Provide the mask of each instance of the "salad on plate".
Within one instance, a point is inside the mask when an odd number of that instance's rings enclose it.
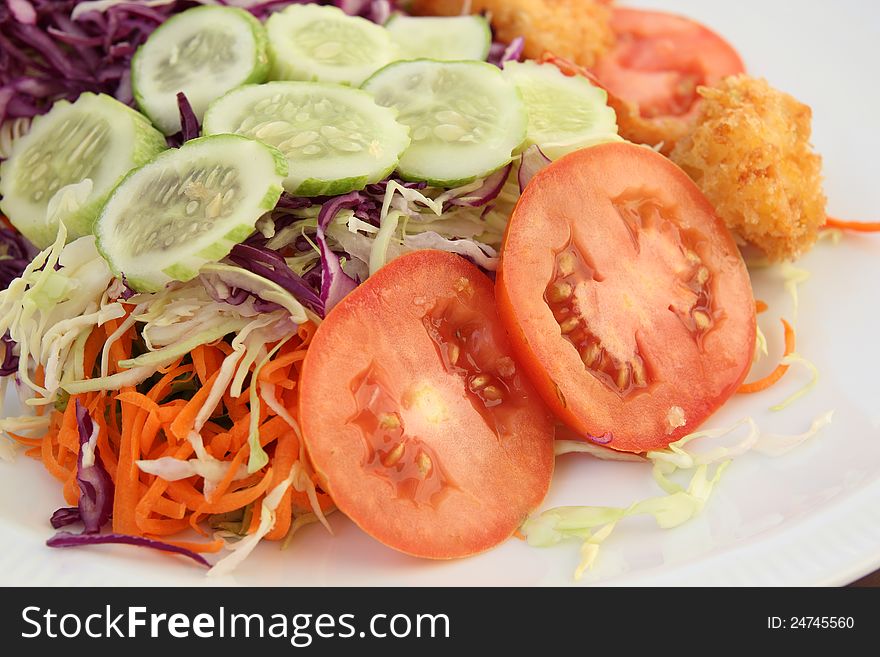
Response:
[[[232,572],[262,541],[288,544],[300,530],[338,511],[388,548],[427,559],[454,559],[482,553],[514,537],[539,548],[578,540],[577,579],[594,564],[602,544],[627,517],[651,516],[660,528],[678,527],[700,513],[731,460],[749,451],[779,457],[818,434],[832,419],[833,409],[821,409],[806,433],[770,434],[748,416],[732,427],[712,427],[710,417],[733,396],[763,394],[795,367],[810,375],[802,389],[772,407],[781,412],[811,392],[819,372],[797,348],[797,288],[810,274],[790,264],[822,240],[880,226],[828,218],[819,157],[810,144],[811,109],[748,73],[736,49],[713,31],[683,16],[616,6],[608,1],[477,0],[351,1],[89,1],[7,0],[0,7],[0,337],[0,456],[35,458],[60,485],[67,506],[46,510],[46,543],[55,548],[122,543],[188,557],[216,576]],[[542,508],[558,456],[639,462],[658,485],[657,494],[624,507],[589,506]],[[780,267],[794,304],[782,326],[785,353],[771,358],[759,319],[768,306],[753,295],[749,269]]]

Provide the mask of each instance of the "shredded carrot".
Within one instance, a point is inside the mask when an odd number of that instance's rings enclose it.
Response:
[[[513,536],[518,539],[522,541],[526,541],[526,538],[518,528],[514,533]]]
[[[197,512],[200,514],[217,514],[230,512],[241,508],[253,502],[267,491],[271,485],[273,470],[270,468],[262,477],[260,481],[257,485],[226,493],[221,496],[215,496],[212,502],[203,504]]]
[[[205,498],[208,503],[223,496],[229,488],[239,467],[243,465],[250,453],[250,446],[246,443],[236,454],[232,460],[224,477],[217,485],[210,499]]]
[[[223,540],[219,539],[209,542],[198,542],[171,540],[165,538],[161,538],[162,542],[198,553],[216,553],[220,551],[224,548],[225,544]]]
[[[95,328],[91,333],[85,343],[83,358],[83,371],[85,378],[90,378],[96,373],[98,364],[98,359],[102,351],[103,344],[106,340],[106,334],[102,328]]]
[[[63,427],[68,428],[72,425],[74,430],[76,430],[76,422],[74,409],[72,408],[73,404],[68,404],[68,407],[62,417],[62,424],[57,431],[47,434],[42,441],[40,446],[41,450],[40,456],[43,463],[47,470],[61,482],[67,482],[72,473],[70,469],[63,467],[56,454],[55,445],[60,445],[58,441],[59,434]]]
[[[136,517],[136,510],[140,495],[140,486],[139,471],[136,462],[140,457],[140,439],[133,431],[134,417],[139,409],[130,403],[122,403],[122,437],[120,445],[113,510],[113,529],[115,533],[138,535],[142,534],[139,528]],[[133,392],[131,388],[123,389],[122,393]]]
[[[300,445],[292,429],[290,429],[278,437],[272,462],[275,473],[271,488],[278,486],[290,476],[291,471],[299,457]],[[276,520],[274,526],[265,538],[269,540],[281,540],[285,538],[290,528],[292,511],[292,495],[289,487],[276,510]]]
[[[262,399],[256,424],[260,443],[270,455],[270,465],[241,479],[235,479],[250,456],[250,422],[252,411],[248,394],[233,398],[227,389],[199,431],[208,453],[227,464],[226,476],[210,488],[198,475],[173,483],[141,471],[136,461],[167,457],[185,460],[193,457],[194,449],[188,438],[228,355],[233,353],[231,345],[222,341],[209,345],[203,345],[164,368],[147,383],[117,391],[102,391],[72,396],[63,412],[46,406],[50,427],[41,439],[13,435],[60,483],[67,503],[76,504],[80,495],[77,471],[79,436],[75,408],[77,401],[86,408],[98,428],[97,455],[115,484],[111,530],[129,535],[153,537],[196,552],[219,552],[225,545],[223,541],[194,542],[170,538],[191,528],[206,536],[204,519],[208,516],[253,509],[244,519],[244,531],[255,533],[261,520],[260,506],[267,493],[287,479],[301,456],[301,444],[294,429]],[[259,381],[273,385],[276,403],[283,405],[293,417],[297,417],[298,383],[306,353],[318,327],[307,322],[260,371]],[[123,316],[93,329],[85,343],[82,364],[85,379],[100,374],[103,345],[125,320]],[[292,488],[287,491],[276,510],[276,522],[266,538],[281,540],[289,533],[294,513],[311,511],[308,496]],[[134,326],[110,346],[107,364],[110,375],[122,371],[118,363],[138,354],[132,353],[139,341],[138,326]],[[321,509],[334,508],[329,495],[318,493]],[[192,395],[178,384],[196,380]],[[44,371],[38,367],[33,378],[42,385]]]
[[[865,222],[847,221],[839,220],[834,218],[828,217],[824,226],[826,228],[836,229],[840,230],[865,233],[880,232],[880,222]]]
[[[743,394],[751,394],[764,391],[772,386],[780,380],[789,369],[789,365],[780,363],[771,374],[754,382],[741,385],[737,392]],[[784,357],[788,356],[794,352],[796,348],[796,336],[794,331],[788,322],[784,319],[781,319],[784,327],[785,345]]]
[[[766,312],[769,308],[768,304],[760,300],[756,300],[755,305],[756,303],[756,313],[759,314]]]
[[[197,417],[209,395],[214,382],[219,374],[218,370],[209,378],[180,411],[172,423],[170,428],[173,435],[180,441],[186,440],[188,434],[193,428]]]
[[[42,444],[42,439],[36,438],[30,438],[16,434],[11,432],[6,433],[17,442],[23,445],[31,447],[38,447]]]

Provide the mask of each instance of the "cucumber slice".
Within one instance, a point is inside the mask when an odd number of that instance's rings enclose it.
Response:
[[[513,153],[526,139],[527,118],[524,106],[515,86],[507,82],[498,67],[482,62],[441,62],[430,60],[416,60],[391,64],[378,72],[364,84],[364,89],[373,93],[379,105],[398,108],[399,121],[409,126],[412,144],[401,158],[398,171],[403,178],[413,181],[426,181],[434,186],[453,187],[467,183],[496,171],[511,161]]]
[[[211,105],[205,116],[203,134],[234,133],[257,139],[278,148],[288,158],[289,172],[283,186],[288,192],[301,196],[332,196],[359,190],[386,177],[395,169],[400,156],[409,145],[408,129],[396,121],[397,111],[377,105],[369,93],[341,85],[313,82],[274,82],[266,84],[246,86],[233,91]]]
[[[484,16],[473,15],[446,17],[411,17],[398,14],[391,18],[386,25],[392,40],[398,46],[400,59],[412,59],[429,58],[442,61],[461,61],[470,60],[485,61],[488,57],[492,41],[492,35],[489,23]]]
[[[124,275],[128,285],[139,291],[157,291],[173,280],[186,281],[196,277],[204,264],[221,260],[237,244],[253,233],[257,219],[275,207],[282,190],[281,184],[287,173],[287,161],[279,151],[260,142],[236,135],[218,135],[191,140],[178,149],[166,151],[144,166],[131,172],[112,193],[94,226],[98,247],[118,277]]]
[[[337,7],[308,4],[296,4],[270,16],[266,24],[269,40],[269,49],[272,66],[271,79],[333,82],[358,86],[375,71],[396,59],[396,49],[387,31],[382,27],[362,18],[350,16]]]
[[[137,52],[132,61],[132,85],[134,96],[139,106],[166,135],[176,134],[181,128],[176,95],[182,90],[185,94],[200,121],[209,104],[230,90],[246,83],[259,83],[267,78],[269,70],[266,33],[261,23],[248,12],[235,7],[206,6],[193,8],[171,17],[155,30]]]
[[[553,64],[542,64],[529,61],[523,63],[509,62],[505,64],[503,75],[518,88],[523,97],[528,115],[528,145],[537,145],[552,160],[579,149],[609,141],[620,141],[614,110],[607,105],[607,93],[581,76],[567,77]]]
[[[91,233],[93,222],[108,195],[128,171],[143,164],[168,147],[164,138],[142,115],[109,96],[86,92],[74,102],[58,101],[46,115],[36,117],[28,133],[14,141],[9,159],[0,164],[0,209],[23,235],[40,248],[48,247],[57,238],[58,222],[49,223],[47,216],[48,202],[60,188],[91,178],[93,185],[86,202],[73,214],[63,218],[70,241]]]

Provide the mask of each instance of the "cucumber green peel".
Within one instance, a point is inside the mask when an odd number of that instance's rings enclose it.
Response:
[[[406,180],[428,182],[431,186],[456,187],[488,175],[509,163],[526,138],[527,124],[526,111],[519,93],[514,85],[505,80],[498,68],[485,62],[442,62],[424,59],[392,63],[379,71],[364,83],[363,88],[373,94],[379,105],[398,109],[398,121],[410,127],[412,143],[400,160],[397,171]]]
[[[607,105],[607,93],[580,76],[567,77],[555,65],[526,62],[506,62],[502,75],[519,89],[523,98],[528,116],[528,146],[537,145],[549,158],[554,160],[574,151],[608,141],[620,141],[614,110]]]
[[[188,141],[179,149],[165,152],[144,166],[129,173],[112,194],[95,225],[98,248],[117,276],[123,276],[130,286],[139,291],[157,291],[173,280],[187,281],[196,277],[204,264],[219,261],[227,255],[235,244],[245,240],[254,230],[257,220],[275,206],[282,192],[282,182],[287,174],[287,159],[276,149],[254,140],[236,135],[217,135]]]
[[[63,100],[56,102],[47,114],[35,118],[29,132],[15,141],[9,159],[0,164],[0,208],[18,230],[39,248],[45,248],[54,242],[58,229],[58,220],[64,221],[69,241],[90,234],[93,222],[109,194],[129,170],[142,165],[167,148],[164,137],[142,115],[109,96],[85,92],[73,103]],[[85,201],[72,212],[48,216],[49,202],[59,189],[91,179],[91,189]]]
[[[272,14],[266,24],[269,41],[269,51],[272,64],[271,79],[333,82],[358,86],[374,72],[397,58],[397,50],[387,30],[365,19],[348,15],[338,7],[310,4],[294,4],[282,11]]]
[[[200,122],[209,103],[242,84],[263,82],[269,74],[268,43],[265,27],[248,12],[240,8],[221,6],[203,6],[190,9],[172,17],[160,25],[138,50],[132,61],[132,89],[138,105],[160,130],[170,136],[181,129],[176,93],[183,91]]]
[[[299,196],[329,196],[345,194],[386,178],[396,167],[399,157],[410,144],[407,128],[396,121],[397,111],[377,105],[371,95],[363,91],[340,85],[314,82],[272,82],[267,84],[245,86],[231,92],[211,105],[205,116],[203,134],[235,133],[254,138],[276,147],[288,158],[289,172],[284,184],[286,191]]]

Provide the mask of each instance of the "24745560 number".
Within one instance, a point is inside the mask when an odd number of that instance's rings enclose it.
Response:
[[[853,629],[855,624],[854,617],[814,616],[794,616],[786,618],[775,616],[771,616],[767,618],[767,625],[768,629],[792,629],[796,630],[817,629]]]

